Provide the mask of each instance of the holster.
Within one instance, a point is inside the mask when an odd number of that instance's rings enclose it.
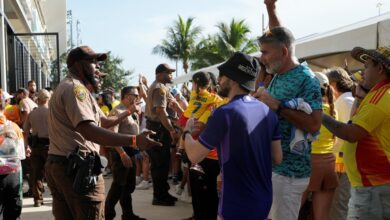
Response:
[[[66,173],[69,177],[73,178],[73,184],[72,186],[74,191],[79,194],[83,195],[87,194],[93,190],[96,186],[98,180],[98,176],[100,175],[107,164],[107,160],[103,157],[101,157],[95,152],[88,153],[84,158],[81,154],[78,146],[75,150],[68,155],[68,164],[67,168]]]

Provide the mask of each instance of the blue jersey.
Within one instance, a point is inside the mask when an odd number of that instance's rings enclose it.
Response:
[[[311,71],[307,65],[303,65],[301,64],[285,73],[281,74],[276,74],[269,86],[268,89],[269,94],[280,101],[288,101],[294,98],[302,98],[311,106],[312,110],[322,110],[322,99],[319,82]],[[311,172],[310,161],[310,153],[303,156],[292,153],[291,154],[289,145],[291,140],[291,129],[293,125],[283,118],[280,118],[280,128],[282,139],[283,160],[281,164],[273,166],[273,171],[281,175],[291,177],[302,178],[309,177]]]
[[[273,140],[277,140],[281,139],[279,131],[277,115],[264,104],[250,96],[246,95],[237,96],[228,103],[216,109],[210,117],[203,132],[199,138],[199,142],[209,149],[217,148],[222,176],[222,193],[219,204],[219,213],[225,220],[230,219],[266,219],[272,203],[272,167],[271,144]]]

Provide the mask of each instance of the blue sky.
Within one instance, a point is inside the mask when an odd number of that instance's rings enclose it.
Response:
[[[72,11],[74,21],[79,20],[80,24],[82,43],[91,46],[96,52],[109,51],[124,59],[123,68],[134,70],[136,75],[141,73],[146,75],[150,81],[154,80],[154,71],[157,64],[166,62],[175,68],[175,62],[151,53],[153,47],[160,43],[166,34],[167,27],[180,15],[185,18],[190,17],[195,17],[195,24],[203,27],[203,35],[211,34],[217,31],[215,25],[219,22],[230,22],[232,18],[239,19],[245,19],[251,29],[253,37],[261,35],[261,14],[264,13],[267,22],[265,7],[262,0],[167,0],[163,1],[153,0],[134,1],[128,0],[67,0],[67,9]],[[390,1],[386,0],[281,0],[277,2],[278,11],[284,25],[292,30],[296,38],[326,31],[360,21],[378,15],[377,3],[382,2],[381,13],[390,12]],[[184,73],[179,63],[179,75]],[[129,83],[134,84],[134,81]]]

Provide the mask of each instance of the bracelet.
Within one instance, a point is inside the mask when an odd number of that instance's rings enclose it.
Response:
[[[183,132],[182,136],[182,140],[185,141],[185,137],[187,134],[191,134],[192,133],[188,130],[187,130]]]
[[[131,136],[131,139],[132,141],[130,145],[132,146],[136,146],[136,135],[132,135],[134,136]]]

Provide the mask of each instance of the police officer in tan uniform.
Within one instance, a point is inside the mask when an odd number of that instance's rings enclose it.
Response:
[[[172,73],[176,70],[165,64],[160,64],[156,69],[156,80],[151,85],[148,91],[148,95],[146,101],[146,110],[145,114],[147,119],[146,124],[146,128],[156,132],[155,139],[163,144],[163,148],[153,148],[148,151],[151,162],[151,173],[153,181],[153,205],[173,206],[178,199],[168,193],[170,187],[167,181],[168,179],[170,159],[170,147],[177,138],[178,135],[171,122],[168,116],[167,109],[169,102],[173,103],[176,108],[176,111],[182,111],[165,85],[172,82]]]
[[[24,88],[20,88],[17,92],[17,98],[19,102],[20,116],[20,123],[21,127],[23,126],[28,116],[32,110],[38,107],[36,103],[30,98],[29,97],[29,92],[28,90]],[[23,179],[27,179],[29,187],[28,191],[22,195],[25,197],[29,197],[33,196],[33,190],[32,168],[31,161],[27,151],[27,156],[22,162]],[[26,133],[28,136],[28,141],[29,145],[31,145],[32,137],[29,131],[28,133]]]
[[[105,203],[105,216],[106,220],[111,220],[115,218],[115,205],[119,200],[122,210],[122,219],[141,220],[145,219],[134,214],[132,206],[132,197],[131,195],[134,191],[136,183],[135,179],[136,175],[136,165],[134,156],[137,151],[133,149],[125,146],[116,148],[110,150],[112,161],[111,167],[113,175],[113,181],[109,190]],[[137,135],[139,132],[139,122],[137,113],[141,112],[138,89],[139,88],[131,86],[122,88],[121,93],[121,102],[110,112],[109,116],[116,116],[129,110],[132,114],[130,115],[113,128],[114,131],[119,133]]]
[[[23,128],[24,132],[25,144],[27,147],[31,147],[31,160],[32,174],[30,177],[32,180],[32,189],[34,200],[34,206],[37,207],[41,206],[43,203],[43,198],[42,194],[44,191],[43,179],[44,177],[44,165],[46,161],[47,157],[49,144],[48,123],[48,102],[50,97],[50,93],[47,90],[43,89],[39,91],[37,98],[38,104],[38,108],[35,108],[28,116],[24,124]],[[31,129],[32,138],[31,145],[32,146],[28,146],[28,135]]]
[[[47,181],[52,193],[53,199],[53,214],[56,219],[75,219],[79,220],[94,219],[104,219],[104,181],[100,171],[93,179],[88,178],[88,188],[83,188],[83,193],[77,193],[81,186],[73,183],[78,179],[78,174],[85,170],[79,167],[85,168],[84,163],[78,164],[74,171],[74,167],[70,167],[70,175],[68,165],[72,163],[74,157],[79,161],[94,161],[98,164],[92,164],[93,168],[96,165],[100,167],[99,160],[101,159],[91,160],[92,155],[98,155],[99,149],[99,145],[110,146],[130,146],[134,148],[147,149],[152,146],[157,146],[160,144],[148,138],[149,132],[144,132],[137,136],[125,134],[118,134],[106,129],[99,127],[101,123],[102,113],[94,98],[86,86],[89,85],[96,93],[99,85],[99,61],[104,61],[108,56],[104,53],[95,53],[89,46],[81,46],[71,50],[67,58],[67,64],[69,72],[66,78],[61,81],[51,98],[49,105],[49,133],[50,143],[47,161],[45,167]],[[72,172],[76,172],[75,176]],[[85,178],[93,176],[89,175]],[[81,151],[74,151],[77,149]],[[66,157],[70,155],[73,157]]]

